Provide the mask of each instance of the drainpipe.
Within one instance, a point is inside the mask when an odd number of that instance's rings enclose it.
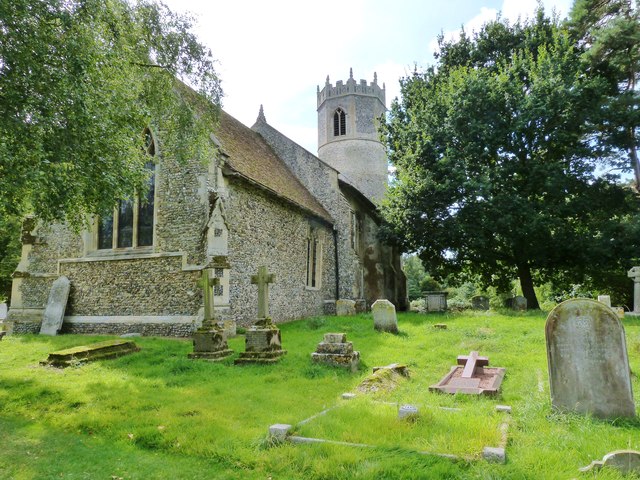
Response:
[[[339,266],[338,243],[338,231],[336,226],[334,224],[333,231],[334,246],[335,264],[335,299],[337,300],[340,298],[339,293]]]

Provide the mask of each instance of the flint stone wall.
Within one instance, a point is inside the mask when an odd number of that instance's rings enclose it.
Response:
[[[310,221],[316,228],[322,245],[321,284],[319,289],[306,288],[307,244],[310,222],[308,215],[284,201],[280,200],[241,180],[232,180],[229,184],[229,194],[225,208],[229,229],[228,258],[231,265],[230,276],[230,315],[241,325],[252,325],[257,317],[257,286],[251,283],[251,276],[256,274],[259,266],[265,265],[269,273],[276,274],[276,282],[269,285],[269,313],[275,323],[304,317],[322,315],[324,300],[335,296],[335,271],[333,239],[330,227],[314,220]]]

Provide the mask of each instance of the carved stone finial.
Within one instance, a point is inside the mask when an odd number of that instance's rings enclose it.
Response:
[[[377,72],[374,72],[374,78],[373,83],[376,84],[377,84]]]
[[[259,114],[257,120],[259,122],[267,123],[266,120],[264,113],[263,105],[262,104],[260,105]]]
[[[330,80],[329,75],[327,75],[326,80],[326,85],[330,85]]]
[[[350,79],[353,79],[353,71],[351,66],[350,71]]]

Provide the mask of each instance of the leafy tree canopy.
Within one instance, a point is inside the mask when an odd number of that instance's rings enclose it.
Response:
[[[560,270],[578,277],[633,257],[639,246],[638,200],[630,190],[619,185],[615,176],[600,173],[613,164],[604,147],[594,143],[594,116],[601,111],[608,92],[608,82],[597,76],[585,75],[584,63],[567,30],[540,10],[532,21],[512,24],[499,19],[484,26],[480,32],[448,43],[441,37],[437,65],[401,80],[402,99],[394,102],[384,129],[391,161],[397,171],[382,209],[388,224],[386,233],[407,250],[417,252],[430,273],[442,278],[450,274],[477,276],[483,285],[508,290],[510,280],[517,276],[530,308],[538,308],[533,282],[551,280]]]
[[[0,196],[0,216],[15,216],[31,211],[44,220],[66,220],[79,227],[89,214],[109,212],[118,198],[130,198],[136,189],[144,189],[146,173],[144,167],[145,127],[161,132],[160,150],[179,159],[197,156],[210,148],[208,135],[221,98],[221,89],[210,52],[191,33],[191,19],[171,12],[167,7],[152,0],[0,0]],[[198,96],[205,100],[200,102],[187,101],[186,96]],[[185,88],[180,80],[192,86],[197,93]]]

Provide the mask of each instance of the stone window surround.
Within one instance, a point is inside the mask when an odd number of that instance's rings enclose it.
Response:
[[[346,135],[346,113],[344,109],[340,107],[335,110],[333,117],[333,127],[334,137],[337,137]]]
[[[307,238],[307,269],[306,267],[307,276],[305,280],[305,290],[320,290],[322,285],[322,268],[323,264],[322,259],[323,250],[322,245],[322,241],[315,230],[310,230],[309,235]]]

